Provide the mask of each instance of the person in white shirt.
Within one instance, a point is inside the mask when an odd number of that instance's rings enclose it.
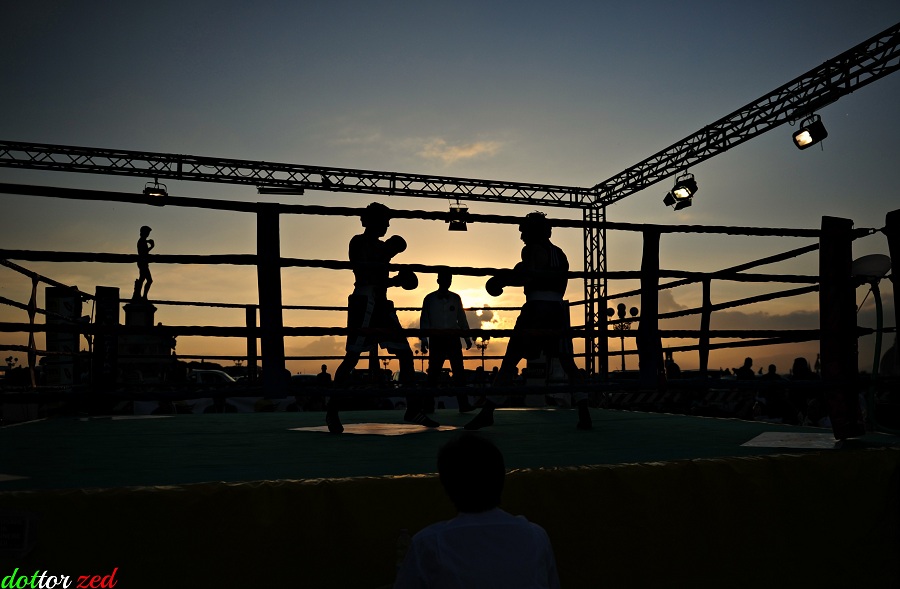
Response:
[[[426,330],[439,330],[443,329],[456,330],[468,330],[469,326],[460,296],[449,290],[452,280],[452,273],[445,269],[439,271],[437,276],[438,290],[430,293],[423,300],[419,328]],[[450,360],[453,380],[456,386],[466,386],[461,342],[459,335],[432,335],[420,338],[422,353],[429,353],[428,378],[427,383],[432,387],[437,386],[445,361]],[[464,413],[473,410],[466,395],[460,393],[457,397],[460,412]],[[472,340],[467,336],[463,337],[467,350],[472,348]]]
[[[415,534],[400,568],[394,585],[395,589],[451,588],[456,589],[527,589],[558,589],[560,585],[555,559],[549,538],[544,529],[521,516],[514,516],[499,508],[506,473],[503,456],[495,445],[480,435],[466,432],[444,445],[437,456],[439,477],[446,493],[459,512],[454,519],[434,524]]]

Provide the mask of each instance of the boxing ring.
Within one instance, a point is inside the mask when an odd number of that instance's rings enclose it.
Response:
[[[40,406],[36,420],[0,429],[0,572],[114,575],[122,587],[240,586],[387,587],[393,581],[400,530],[414,531],[453,515],[434,474],[436,449],[470,418],[447,409],[436,412],[443,429],[404,428],[400,411],[342,411],[347,430],[341,437],[325,434],[322,412],[279,412],[135,415],[131,413],[49,412],[62,393],[25,387],[15,400]],[[594,431],[576,432],[571,410],[501,408],[496,425],[483,431],[505,452],[509,473],[503,506],[546,527],[553,543],[564,587],[823,585],[828,586],[891,586],[900,582],[896,556],[900,547],[900,454],[896,437],[872,431],[838,443],[834,430],[741,420],[615,410],[608,383],[593,392]],[[3,323],[4,331],[29,333],[28,354],[38,356],[33,334],[50,331],[107,336],[156,335],[242,338],[248,341],[247,359],[255,358],[249,342],[263,339],[262,374],[272,367],[272,344],[286,337],[346,336],[346,328],[286,326],[279,321],[283,305],[273,269],[291,267],[351,268],[346,261],[283,258],[271,242],[257,253],[207,256],[169,254],[152,257],[153,263],[258,265],[260,276],[260,305],[246,325],[231,327],[36,323],[37,300],[19,304],[31,315],[28,323]],[[661,228],[606,224],[645,233],[649,264],[639,272],[608,272],[608,278],[640,279],[642,301],[658,293],[660,277],[707,283],[713,279],[813,284],[788,291],[785,297],[819,290],[819,277],[742,272],[756,263],[711,274],[661,270],[651,264]],[[717,346],[767,345],[834,337],[830,331],[709,331],[709,314],[742,301],[714,305],[707,299],[701,308],[689,310],[706,318],[706,330],[654,330],[632,337],[694,338],[701,357]],[[22,261],[134,263],[132,254],[1,250],[0,257]],[[621,337],[608,323],[601,331],[577,325],[573,331],[590,341]],[[661,395],[656,378],[617,385],[640,395]],[[260,213],[270,239],[274,212],[242,203],[215,204]],[[642,367],[661,365],[660,349],[638,349]],[[283,393],[277,381],[263,379],[254,390],[263,397]],[[494,268],[452,267],[455,273],[489,277]],[[392,265],[392,269],[434,273],[440,266]],[[642,321],[653,327],[660,318],[648,301]],[[153,398],[153,390],[122,394],[120,400]],[[358,211],[323,207],[316,214],[358,215]],[[398,211],[398,216],[443,218],[441,213]],[[842,233],[840,247],[872,232]],[[559,221],[559,226],[583,227],[584,221]],[[765,236],[777,230],[736,229]],[[515,218],[499,217],[488,222],[515,223]],[[840,393],[856,400],[856,386]],[[396,389],[375,390],[373,394],[396,395]],[[275,367],[283,367],[285,356],[275,354]],[[584,272],[569,272],[572,279],[585,279]],[[818,250],[811,246],[785,256]]]

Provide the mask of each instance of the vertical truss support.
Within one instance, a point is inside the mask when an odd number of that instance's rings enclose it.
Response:
[[[586,274],[584,281],[585,329],[585,368],[588,374],[606,376],[608,372],[608,341],[606,335],[606,272],[607,268],[606,251],[606,207],[604,205],[583,209],[584,231],[584,270]]]

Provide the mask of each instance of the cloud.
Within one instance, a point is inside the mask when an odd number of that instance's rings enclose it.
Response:
[[[436,138],[427,142],[418,153],[425,159],[441,161],[445,164],[452,164],[458,161],[470,159],[482,156],[493,156],[500,150],[502,143],[495,141],[478,141],[471,143],[459,145],[449,145],[445,139]]]
[[[298,345],[289,340],[287,341],[285,346],[287,355],[296,356],[340,356],[344,355],[344,338],[332,336],[326,336],[310,341],[306,341]]]
[[[384,138],[381,132],[377,130],[369,130],[365,131],[353,133],[348,131],[342,136],[334,140],[334,143],[341,146],[349,146],[353,147],[378,145],[384,142]]]
[[[481,310],[470,310],[466,311],[466,316],[469,326],[475,329],[481,328],[486,323],[494,323],[494,318],[496,313],[488,308]]]
[[[658,296],[659,313],[662,313],[678,311],[689,308],[688,307],[677,302],[671,290],[660,290]]]
[[[414,155],[425,160],[436,161],[449,165],[460,161],[491,157],[497,154],[503,146],[503,142],[494,140],[477,140],[466,143],[451,143],[440,137],[429,138],[415,135],[398,135],[387,133],[377,125],[364,124],[343,121],[338,126],[338,130],[331,136],[331,144],[339,148],[352,150],[358,154],[365,153],[392,154],[396,157],[405,158]]]

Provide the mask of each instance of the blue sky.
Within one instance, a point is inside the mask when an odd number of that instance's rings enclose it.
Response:
[[[898,2],[361,2],[34,2],[4,5],[0,135],[1,139],[514,181],[593,186],[900,21]],[[607,209],[611,221],[817,228],[823,215],[852,218],[858,227],[882,227],[885,213],[897,207],[896,168],[898,156],[900,77],[893,74],[819,111],[830,134],[822,149],[796,150],[786,125],[690,169],[701,186],[694,207],[678,213],[661,205],[669,180],[635,194]],[[249,253],[255,250],[255,225],[247,216],[105,203],[78,203],[2,195],[4,248],[132,252],[140,225],[152,225],[159,253]],[[515,228],[477,227],[456,235],[425,222],[398,222],[391,228],[411,243],[400,262],[503,267],[516,263],[520,245]],[[712,270],[806,244],[803,240],[664,236],[661,265],[673,269]],[[159,266],[151,298],[256,302],[255,276],[245,269]],[[282,221],[282,255],[304,258],[346,259],[346,243],[360,228],[354,219],[290,219]],[[353,282],[346,272],[285,270],[285,303],[341,305]],[[815,327],[815,297],[720,315],[712,326]],[[25,263],[28,267],[91,292],[97,284],[129,289],[136,271],[130,266]],[[141,179],[0,169],[0,181],[139,192]],[[168,181],[172,195],[261,201],[252,188]],[[241,313],[165,309],[157,318],[168,324],[240,324]],[[609,233],[609,269],[636,269],[641,245],[635,236]],[[518,304],[522,297],[513,291],[496,300],[484,294],[483,280],[458,278],[454,286],[470,304]],[[309,192],[304,197],[282,197],[281,201],[361,207],[373,197]],[[757,367],[773,362],[786,370],[795,355],[815,356],[814,348],[753,350]],[[288,353],[340,353],[340,341],[288,341]],[[581,263],[581,232],[558,230],[555,237],[577,269]],[[28,282],[3,271],[0,295],[27,301]],[[690,307],[700,302],[696,288],[664,294],[663,308]],[[444,200],[380,199],[396,208],[446,210]],[[434,286],[433,276],[422,276],[419,290],[396,295],[398,305],[416,305]],[[287,324],[342,325],[344,316],[287,315]],[[761,288],[726,284],[714,287],[713,300],[729,300]],[[815,255],[766,271],[815,274]],[[530,211],[521,207],[472,203],[472,212],[520,215]],[[884,238],[877,235],[855,245],[854,254],[887,253]],[[180,353],[204,353],[210,342],[180,339]],[[578,211],[546,209],[550,216],[580,218]],[[737,367],[740,361],[722,353],[710,361]],[[581,298],[581,286],[573,281],[569,298]],[[871,296],[859,322],[870,322]],[[612,283],[611,294],[634,286]],[[23,318],[3,309],[4,321]],[[697,361],[686,354],[680,364],[689,367]],[[861,368],[872,362],[861,353]]]

